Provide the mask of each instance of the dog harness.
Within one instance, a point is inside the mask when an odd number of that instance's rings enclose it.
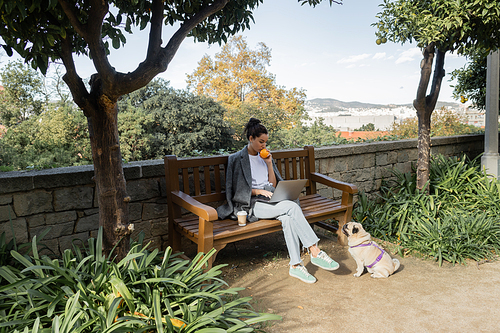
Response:
[[[361,247],[372,246],[372,245],[378,248],[381,252],[381,254],[377,257],[373,263],[369,265],[364,265],[368,268],[371,268],[377,263],[381,260],[384,254],[384,250],[381,248],[376,244],[372,242],[365,244],[361,244],[354,246],[350,246],[350,248]]]

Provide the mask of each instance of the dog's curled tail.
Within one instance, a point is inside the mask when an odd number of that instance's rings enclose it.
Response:
[[[400,263],[398,259],[394,258],[391,260],[393,260],[394,266],[394,272],[397,271],[400,266]]]

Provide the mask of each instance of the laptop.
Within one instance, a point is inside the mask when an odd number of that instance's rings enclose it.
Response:
[[[271,198],[268,198],[264,196],[259,196],[258,201],[270,203],[276,203],[285,200],[296,200],[299,196],[303,189],[308,179],[298,179],[296,180],[285,180],[279,181],[277,186]]]

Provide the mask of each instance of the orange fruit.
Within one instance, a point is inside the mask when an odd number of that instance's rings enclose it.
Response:
[[[269,155],[269,150],[266,149],[262,149],[259,154],[260,154],[260,157],[263,158],[267,158]]]

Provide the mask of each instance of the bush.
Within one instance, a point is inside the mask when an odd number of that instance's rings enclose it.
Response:
[[[249,305],[250,297],[241,298],[235,297],[241,288],[223,289],[227,285],[219,278],[221,265],[206,271],[202,270],[213,251],[204,256],[200,254],[191,262],[181,259],[168,248],[165,252],[151,251],[142,246],[142,240],[132,244],[129,254],[117,264],[109,260],[102,254],[102,229],[96,239],[89,239],[87,248],[74,247],[74,251],[66,250],[61,259],[53,259],[38,254],[36,236],[33,240],[31,256],[24,256],[15,251],[11,251],[12,256],[24,269],[7,266],[0,267],[0,274],[4,280],[0,286],[0,332],[58,332],[62,333],[119,332],[215,332],[229,331],[250,332],[255,330],[253,324],[269,320],[276,320],[282,318],[276,315],[254,312]]]
[[[434,111],[431,117],[431,137],[448,136],[467,134],[477,133],[481,131],[480,128],[466,124],[466,117],[444,107]],[[416,118],[409,118],[404,120],[400,123],[393,123],[390,133],[394,136],[404,139],[417,138],[418,136],[418,119]]]
[[[360,193],[353,215],[355,220],[362,222],[367,230],[375,237],[395,242],[410,252],[425,254],[438,260],[439,264],[444,260],[454,263],[462,263],[467,259],[481,260],[493,258],[500,253],[500,222],[498,218],[500,211],[500,182],[482,172],[477,160],[471,161],[464,157],[460,158],[439,156],[431,159],[429,194],[416,189],[416,173],[403,173],[393,170],[397,180],[394,187],[383,186],[379,202],[369,200],[364,193]]]

